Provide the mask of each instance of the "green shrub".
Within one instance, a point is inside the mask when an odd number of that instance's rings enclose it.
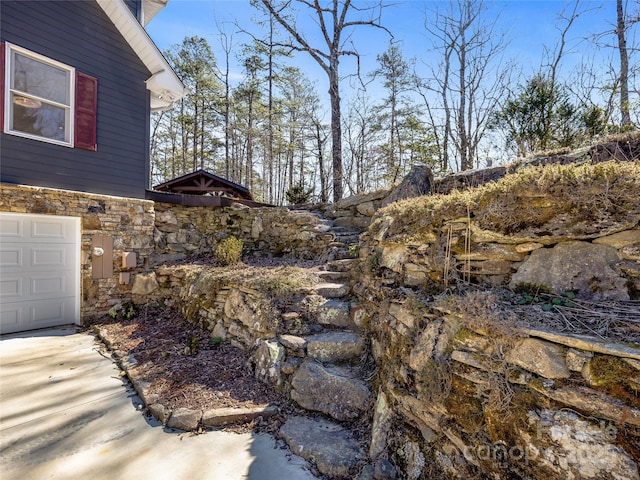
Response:
[[[227,266],[236,265],[241,262],[243,246],[243,241],[233,236],[231,236],[222,241],[217,247],[215,251],[215,255],[218,262],[222,265]]]
[[[292,205],[298,205],[308,203],[310,201],[313,191],[312,189],[306,190],[303,185],[297,185],[291,187],[285,194],[287,201]]]

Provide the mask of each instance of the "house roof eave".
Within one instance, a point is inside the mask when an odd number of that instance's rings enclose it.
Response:
[[[98,4],[114,24],[126,41],[153,75],[146,82],[147,88],[151,93],[151,111],[160,111],[172,108],[174,102],[185,96],[186,90],[184,86],[146,31],[126,5],[123,0],[96,0]]]
[[[142,0],[142,8],[143,14],[142,23],[145,27],[157,14],[160,11],[168,4],[169,0]]]

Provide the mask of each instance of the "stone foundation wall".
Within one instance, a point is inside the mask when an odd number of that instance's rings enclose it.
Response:
[[[156,264],[168,261],[178,260],[188,255],[214,252],[220,241],[232,235],[244,241],[244,255],[279,256],[287,256],[300,259],[315,259],[326,251],[334,236],[328,232],[329,227],[316,216],[310,213],[292,211],[286,208],[251,208],[238,204],[225,208],[189,207],[159,203],[155,204],[156,215],[154,235],[156,247],[156,252],[153,259]]]
[[[60,215],[81,218],[81,318],[85,319],[92,316],[105,314],[110,310],[131,301],[132,283],[120,284],[120,272],[128,272],[133,280],[138,273],[144,272],[154,249],[153,239],[154,219],[154,204],[150,201],[90,194],[79,192],[35,187],[1,184],[0,189],[0,211],[20,213],[51,215]],[[113,259],[114,269],[112,278],[93,279],[91,267],[91,238],[96,234],[113,236]],[[135,267],[124,269],[122,265],[122,256],[123,252],[135,252],[137,260]]]

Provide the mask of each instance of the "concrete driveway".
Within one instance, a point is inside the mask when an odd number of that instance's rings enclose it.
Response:
[[[214,431],[201,435],[167,431],[156,421],[141,414],[142,403],[133,390],[119,377],[119,369],[108,356],[101,354],[102,348],[92,336],[70,327],[2,337],[0,341],[0,474],[1,480],[80,479],[195,480],[199,479],[310,480],[315,478],[306,468],[303,460],[280,448],[269,435],[237,434]]]

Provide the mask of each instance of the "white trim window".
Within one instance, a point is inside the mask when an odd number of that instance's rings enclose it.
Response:
[[[66,146],[73,147],[74,137],[73,132],[74,126],[75,72],[74,68],[14,45],[6,43],[5,85],[7,86],[4,109],[5,114],[4,131],[6,133]]]

